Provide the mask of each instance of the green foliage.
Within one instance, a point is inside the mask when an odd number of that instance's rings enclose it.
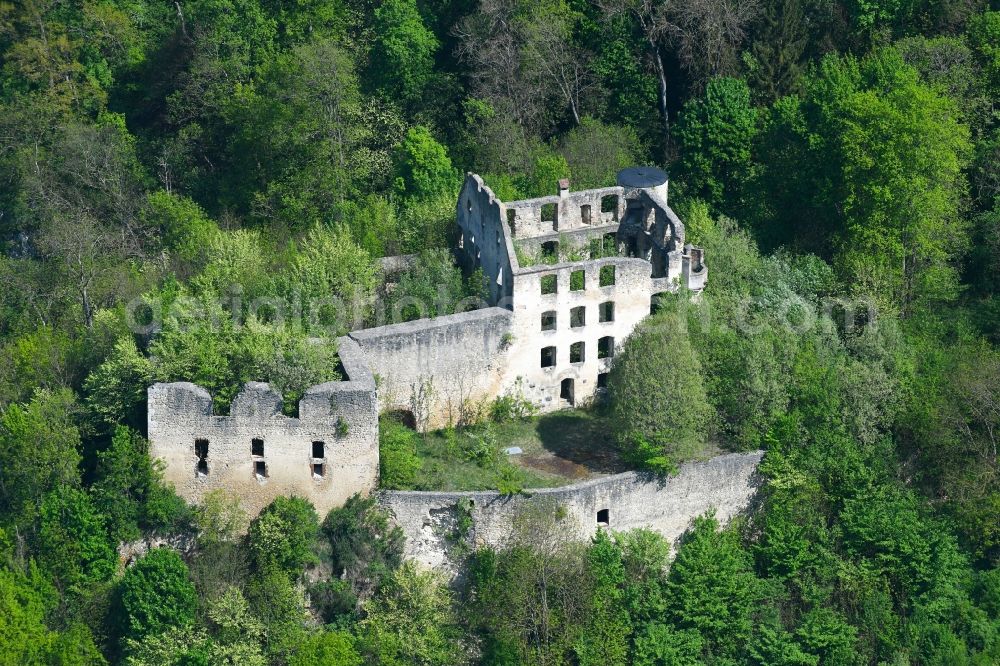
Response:
[[[128,640],[139,641],[145,637],[159,634],[172,628],[183,628],[194,620],[197,598],[195,589],[188,577],[188,568],[176,552],[168,548],[155,548],[138,560],[125,573],[120,583],[120,601],[124,635]]]
[[[40,391],[25,405],[14,404],[7,407],[0,419],[0,458],[5,466],[0,488],[0,505],[5,522],[27,525],[36,513],[44,495],[55,489],[79,486],[80,433],[74,421],[77,405],[73,393],[66,388],[55,392]]]
[[[216,489],[205,494],[194,513],[194,521],[198,531],[199,542],[205,546],[232,541],[247,528],[248,519],[237,496],[227,494],[223,489]]]
[[[278,497],[262,510],[260,514],[250,522],[248,537],[248,546],[256,568],[260,571],[281,573],[293,579],[300,575],[305,564],[314,560],[312,547],[319,531],[319,520],[314,508],[307,500],[297,497]]]
[[[565,135],[558,148],[560,154],[564,158],[572,179],[571,186],[574,190],[588,189],[615,185],[617,172],[641,162],[642,150],[634,129],[626,126],[609,125],[589,116],[581,120],[580,124]],[[552,185],[548,185],[545,194],[552,194]]]
[[[709,431],[711,410],[701,377],[701,366],[688,338],[685,321],[675,313],[665,312],[654,317],[635,331],[614,358],[609,384],[611,408],[619,442],[628,455],[638,463],[660,472],[671,472],[675,464],[699,453]]]
[[[59,586],[71,594],[80,594],[89,587],[111,579],[117,565],[116,552],[108,537],[103,514],[97,512],[87,493],[71,486],[63,486],[53,490],[43,498],[39,511],[38,551],[40,560],[47,570],[52,571]]]
[[[419,435],[394,418],[389,417],[380,419],[379,441],[380,483],[384,488],[397,489],[409,487],[412,483],[421,463],[416,454],[416,443]]]
[[[288,660],[288,666],[362,666],[363,661],[360,655],[354,647],[354,639],[350,634],[340,631],[321,631],[312,635],[301,644],[296,651]]]
[[[742,79],[718,78],[709,81],[703,98],[687,102],[681,113],[675,133],[681,152],[680,169],[691,191],[722,212],[733,214],[742,209],[742,201],[747,184],[752,177],[751,148],[757,132],[757,111],[751,104],[749,87]]]
[[[263,648],[271,660],[285,660],[305,638],[307,634],[306,623],[309,618],[306,601],[302,589],[294,584],[284,572],[272,567],[258,568],[259,573],[250,581],[246,588],[246,595],[252,616],[262,624]]]
[[[489,408],[489,419],[496,423],[507,423],[530,418],[538,412],[537,407],[523,395],[519,381],[513,390],[493,400]]]
[[[840,273],[856,292],[877,297],[882,304],[908,310],[916,300],[952,299],[957,295],[958,277],[952,260],[967,246],[966,225],[958,214],[966,186],[961,174],[969,158],[969,130],[961,121],[954,102],[920,81],[916,71],[904,63],[896,49],[885,49],[862,59],[827,57],[807,80],[803,100],[785,99],[775,105],[765,125],[762,156],[770,172],[763,177],[773,216],[763,233],[777,243],[790,241],[790,231],[798,246],[834,256]],[[800,230],[802,221],[809,220],[810,231]],[[830,200],[844,202],[841,207],[829,207]]]
[[[302,331],[291,326],[270,325],[251,317],[245,321],[234,321],[231,312],[224,310],[220,301],[207,297],[192,298],[182,292],[173,300],[164,299],[169,308],[164,318],[163,327],[148,349],[154,361],[154,378],[158,381],[192,381],[212,392],[217,409],[224,412],[247,381],[269,381],[284,396],[286,409],[292,411],[308,386],[338,379],[336,345],[330,340],[315,342],[307,338]]]
[[[375,83],[389,96],[407,105],[412,105],[424,95],[433,73],[434,56],[439,44],[433,33],[425,26],[414,0],[387,0],[378,7],[374,14],[374,30],[376,37],[372,54],[372,71]]]
[[[1000,663],[1000,473],[996,455],[998,363],[1000,13],[984,1],[780,0],[731,8],[722,3],[478,3],[435,0],[353,3],[300,0],[91,0],[0,2],[0,447],[0,664],[240,665],[358,663],[919,664]],[[308,385],[337,378],[336,336],[377,319],[375,308],[418,296],[440,315],[483,288],[480,275],[464,282],[448,259],[460,173],[476,170],[502,201],[555,194],[557,180],[570,177],[573,190],[612,184],[619,167],[655,163],[677,175],[670,196],[691,242],[705,247],[710,281],[698,300],[661,299],[669,331],[642,332],[621,350],[617,383],[631,391],[637,431],[617,433],[636,459],[665,471],[707,441],[724,449],[767,449],[759,470],[765,481],[752,517],[719,534],[699,520],[669,567],[669,545],[652,532],[602,533],[590,544],[571,544],[579,530],[557,506],[520,517],[504,549],[475,553],[468,595],[449,596],[434,578],[399,568],[403,536],[372,500],[354,499],[328,517],[317,543],[315,514],[286,498],[257,518],[246,540],[247,518],[232,499],[210,493],[193,514],[162,484],[143,439],[145,390],[152,381],[193,380],[213,392],[220,415],[246,380],[268,380],[283,393],[288,414]],[[404,487],[518,491],[561,482],[511,464],[501,452],[508,443],[551,452],[610,438],[609,417],[573,412],[523,420],[526,409],[512,393],[489,405],[463,405],[463,421],[492,416],[488,424],[422,435],[385,425],[383,481]],[[157,549],[124,571],[111,611],[116,542],[150,535],[196,538],[188,574],[179,556]],[[374,257],[419,253],[418,264],[394,285],[381,283]],[[592,258],[615,256],[618,248],[599,241],[588,249]],[[755,239],[718,212],[740,217]],[[517,245],[521,265],[558,257],[527,257]]]
[[[454,192],[459,181],[445,147],[437,142],[426,127],[417,125],[409,129],[404,139],[397,149],[395,160],[396,188],[401,194],[418,199],[427,199],[439,194]]]
[[[719,532],[717,523],[713,517],[696,518],[693,526],[683,539],[677,556],[671,567],[667,583],[668,600],[667,604],[668,614],[680,629],[696,629],[704,641],[704,653],[735,658],[744,652],[752,630],[752,615],[760,597],[759,584],[752,571],[750,558],[739,542],[738,535],[731,530]]]
[[[377,505],[374,499],[353,495],[341,508],[332,510],[323,521],[322,529],[331,546],[330,556],[332,569],[350,583],[358,597],[365,598],[401,563],[404,537],[401,529],[390,521],[388,513]]]
[[[514,517],[514,529],[503,550],[484,548],[476,552],[470,566],[470,577],[474,591],[471,618],[485,638],[484,651],[487,663],[557,663],[568,660],[573,650],[579,646],[589,655],[589,649],[599,647],[585,644],[583,635],[587,604],[591,601],[590,584],[583,548],[568,537],[574,527],[564,510],[551,503],[539,502]]]
[[[530,171],[519,182],[519,190],[529,197],[535,197],[550,196],[557,193],[558,183],[560,179],[571,177],[570,167],[567,158],[544,145],[536,150],[531,162]]]
[[[473,274],[468,281],[463,280],[461,270],[456,266],[452,254],[443,248],[423,251],[419,254],[413,266],[400,276],[385,302],[385,309],[389,316],[388,321],[395,323],[417,319],[445,315],[477,308],[481,305],[483,298],[483,281],[481,273]]]
[[[105,424],[110,425],[120,421],[124,421],[137,425],[137,415],[146,399],[146,389],[152,380],[154,364],[140,352],[132,336],[120,338],[106,360],[88,376],[84,384],[88,406]]]
[[[405,563],[402,567],[391,573],[379,588],[379,595],[365,605],[365,617],[359,624],[359,650],[367,660],[387,664],[404,664],[414,662],[431,665],[439,664],[443,666],[458,663],[462,658],[462,647],[459,639],[457,619],[453,613],[451,595],[443,580],[434,572],[418,570],[413,563]]]
[[[157,229],[162,236],[164,247],[171,253],[180,274],[189,274],[207,258],[207,251],[219,233],[218,227],[198,204],[189,198],[161,190],[151,193],[148,198],[147,224]]]
[[[343,307],[366,306],[373,296],[376,284],[376,266],[368,253],[354,242],[344,227],[331,228],[317,225],[308,232],[295,255],[283,288],[287,295],[298,294],[306,303],[312,299],[324,301],[332,297],[342,299]],[[350,322],[337,322],[344,326]]]
[[[621,549],[604,530],[598,532],[586,555],[590,577],[593,581],[587,625],[575,649],[581,664],[614,664],[626,662],[632,628],[628,611],[624,603],[626,572]]]
[[[25,576],[6,568],[0,568],[0,663],[4,666],[36,666],[50,665],[69,666],[102,665],[107,663],[96,647],[90,631],[85,626],[75,625],[64,631],[51,631],[45,623],[51,592],[44,585],[36,570]]]

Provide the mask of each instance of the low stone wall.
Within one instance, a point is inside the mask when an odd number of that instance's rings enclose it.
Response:
[[[759,485],[756,469],[763,455],[762,451],[755,452],[723,455],[706,461],[683,464],[677,476],[663,479],[636,472],[629,472],[560,488],[529,490],[518,495],[504,496],[495,491],[457,492],[381,491],[379,503],[393,514],[406,535],[405,556],[428,568],[453,569],[457,559],[455,551],[487,545],[499,547],[510,542],[515,517],[533,504],[549,502],[563,508],[577,538],[590,539],[600,527],[598,521],[599,512],[607,511],[608,528],[618,531],[649,527],[674,544],[697,516],[713,510],[722,524],[747,508]],[[466,510],[471,518],[471,528],[463,534],[458,532],[459,514]]]
[[[419,427],[442,427],[460,422],[467,402],[501,394],[503,359],[506,353],[506,339],[511,327],[512,313],[505,309],[493,307],[479,310],[351,332],[350,337],[362,348],[368,366],[377,380],[380,411],[406,410],[412,413]]]

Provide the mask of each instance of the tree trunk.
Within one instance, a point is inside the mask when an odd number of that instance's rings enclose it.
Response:
[[[92,308],[87,287],[82,287],[81,289],[82,305],[85,325],[87,329],[92,329],[93,325],[93,315]]]
[[[670,127],[669,114],[667,106],[667,83],[665,71],[660,50],[654,38],[651,37],[648,39],[652,54],[659,85],[659,105],[663,126],[663,165],[667,163],[670,135]]]

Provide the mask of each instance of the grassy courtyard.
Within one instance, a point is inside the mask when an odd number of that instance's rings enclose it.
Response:
[[[614,445],[606,417],[591,410],[567,410],[520,420],[497,423],[492,422],[460,429],[447,429],[421,434],[388,417],[383,418],[381,426],[382,486],[389,488],[444,491],[496,489],[515,493],[523,488],[559,486],[627,470]],[[511,456],[504,452],[508,447],[519,447],[523,453]]]

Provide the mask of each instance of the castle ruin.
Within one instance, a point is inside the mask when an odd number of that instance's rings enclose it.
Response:
[[[456,254],[466,271],[481,271],[488,286],[487,307],[455,314],[354,331],[337,341],[346,379],[311,387],[300,402],[297,419],[281,414],[281,397],[266,384],[251,383],[234,399],[228,416],[213,415],[211,395],[191,383],[154,384],[148,391],[148,433],[151,455],[165,462],[165,477],[185,500],[198,503],[208,491],[221,488],[239,497],[252,516],[280,494],[309,498],[321,514],[342,504],[350,495],[374,491],[378,478],[378,414],[388,411],[406,411],[420,430],[467,422],[480,405],[503,395],[518,394],[543,412],[589,403],[603,392],[614,354],[641,321],[655,309],[657,295],[686,289],[697,295],[705,286],[707,273],[702,250],[685,243],[684,225],[667,205],[667,175],[657,168],[637,167],[620,172],[617,186],[571,193],[568,181],[560,181],[558,195],[504,203],[475,174],[467,174],[456,207]],[[579,496],[582,514],[597,512],[596,520],[585,520],[584,533],[589,533],[611,509],[596,507],[594,497],[613,497],[617,507],[628,506],[629,526],[679,524],[721,503],[727,516],[749,501],[758,454],[735,458],[720,469],[739,473],[706,475],[686,467],[702,484],[673,483],[699,496],[671,504],[679,512],[666,520],[648,500],[663,496],[664,488],[634,475],[568,487],[549,494],[571,504]],[[384,493],[383,502],[402,520],[427,524],[434,506],[462,499],[456,494]],[[481,534],[493,534],[504,503],[492,499],[490,512],[477,512]],[[415,541],[408,546],[410,556],[422,556]],[[415,539],[421,526],[403,525]]]

